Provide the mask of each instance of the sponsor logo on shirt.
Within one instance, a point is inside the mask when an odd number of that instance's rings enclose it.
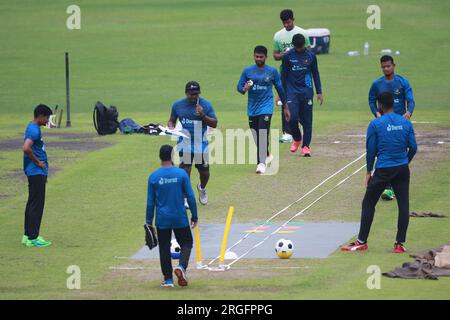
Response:
[[[263,86],[259,85],[255,84],[257,85],[253,85],[252,88],[253,91],[260,90],[267,90],[268,88],[268,86]]]
[[[267,76],[264,78],[264,82],[267,83],[271,82],[270,81],[270,77],[268,76]]]
[[[307,68],[303,66],[298,66],[294,65],[292,68],[292,71],[296,71],[307,70]]]
[[[160,185],[176,183],[178,182],[178,178],[160,178],[159,183],[158,181],[159,185]]]
[[[403,130],[403,126],[401,125],[396,126],[394,125],[389,124],[387,127],[387,130],[388,132],[393,131]]]
[[[196,120],[191,120],[186,118],[182,118],[181,121],[182,124],[191,124],[195,125],[200,121]]]

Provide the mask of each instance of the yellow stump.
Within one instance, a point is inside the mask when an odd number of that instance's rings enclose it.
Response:
[[[198,224],[197,224],[194,230],[195,235],[195,239],[196,253],[197,264],[201,264],[202,262],[202,256],[200,239],[199,230]]]
[[[230,207],[229,210],[226,222],[225,229],[223,237],[222,245],[221,250],[220,258],[220,262],[223,262],[224,260],[226,247],[227,245],[227,240],[231,222],[234,210],[234,207]]]

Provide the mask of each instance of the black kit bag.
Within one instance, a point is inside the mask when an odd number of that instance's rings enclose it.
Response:
[[[118,112],[116,107],[112,106],[108,108],[99,101],[95,105],[93,112],[93,118],[94,126],[99,135],[115,134],[119,126],[118,117]]]

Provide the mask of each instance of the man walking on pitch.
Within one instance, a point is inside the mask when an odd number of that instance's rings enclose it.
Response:
[[[295,49],[289,51],[284,55],[281,70],[281,78],[286,94],[291,117],[289,123],[292,135],[294,140],[291,146],[290,151],[294,153],[302,145],[302,155],[306,157],[311,157],[310,145],[312,137],[313,107],[313,99],[314,95],[313,88],[313,80],[316,91],[318,103],[322,106],[323,100],[320,78],[317,61],[315,54],[305,48],[305,37],[299,33],[293,36],[293,44]],[[303,128],[303,138],[298,124],[299,120]]]
[[[179,286],[187,286],[188,283],[186,273],[191,251],[193,244],[193,240],[190,228],[195,228],[198,220],[195,196],[187,173],[183,170],[173,166],[172,157],[173,147],[169,145],[163,145],[160,149],[160,153],[161,167],[150,175],[148,181],[148,195],[147,200],[146,223],[153,226],[155,206],[156,212],[155,224],[157,228],[157,234],[159,245],[160,262],[164,280],[160,285],[164,287],[173,287],[172,267],[170,247],[171,246],[172,230],[181,249],[181,255],[179,261],[179,265],[175,268],[174,272],[178,279]],[[184,196],[186,196],[191,210],[191,221],[189,222],[186,209],[184,205]]]
[[[249,120],[249,125],[252,130],[253,137],[257,147],[257,164],[256,174],[264,174],[266,170],[266,166],[273,160],[273,155],[269,153],[269,136],[271,119],[273,112],[273,95],[272,88],[274,85],[278,93],[283,104],[284,117],[289,121],[290,116],[288,107],[286,103],[286,99],[278,71],[274,68],[266,65],[265,63],[267,56],[267,48],[263,46],[256,46],[254,50],[254,56],[255,64],[245,68],[240,77],[237,87],[238,92],[242,94],[248,93],[248,100],[247,113]]]
[[[375,207],[382,192],[388,184],[392,185],[397,196],[398,212],[398,226],[396,240],[393,250],[394,254],[406,252],[404,245],[409,221],[409,193],[410,171],[408,165],[412,160],[417,150],[417,146],[413,126],[409,120],[394,112],[394,95],[388,91],[377,96],[381,116],[372,121],[368,127],[366,141],[367,157],[366,192],[362,204],[361,222],[358,240],[340,248],[344,251],[363,251],[368,250],[367,242],[375,211]],[[372,175],[375,158],[377,158],[375,171]]]
[[[26,206],[25,213],[24,234],[22,240],[22,244],[28,247],[45,247],[51,245],[51,241],[46,241],[40,234],[40,228],[43,215],[45,200],[45,192],[48,173],[48,160],[40,127],[48,124],[50,115],[52,115],[52,110],[46,105],[40,104],[34,110],[34,120],[28,124],[24,136],[23,150],[24,154],[23,159],[23,164],[24,172],[28,180],[28,200]]]
[[[191,81],[186,84],[185,89],[186,98],[180,99],[173,104],[171,114],[168,123],[168,128],[174,129],[177,119],[181,120],[182,128],[188,133],[189,138],[180,137],[177,144],[180,158],[180,168],[183,168],[190,177],[193,161],[195,160],[196,167],[199,172],[200,178],[200,183],[196,186],[199,193],[199,201],[202,205],[206,205],[208,201],[206,186],[210,177],[208,141],[206,135],[208,126],[213,128],[217,128],[217,118],[211,103],[207,100],[200,97],[200,84],[195,81]],[[186,200],[184,205],[188,206]]]
[[[410,119],[414,110],[415,104],[412,90],[407,79],[399,75],[395,74],[395,66],[396,66],[392,57],[388,55],[383,55],[380,60],[381,65],[384,75],[378,79],[374,81],[370,89],[368,99],[370,108],[375,117],[380,117],[381,113],[377,108],[376,99],[379,94],[385,92],[391,92],[394,96],[394,112],[402,116],[407,119]],[[391,186],[388,186],[381,196],[383,200],[392,200],[394,197],[394,193]]]
[[[273,58],[277,61],[282,60],[284,54],[293,48],[292,39],[295,34],[302,34],[305,38],[305,46],[306,48],[310,47],[310,41],[308,36],[306,30],[303,29],[295,25],[295,20],[293,11],[289,9],[285,9],[280,12],[280,18],[283,25],[282,29],[275,33],[273,40]],[[283,135],[280,139],[280,142],[292,142],[292,136],[290,132],[289,122],[285,120],[284,111],[282,109],[281,114],[282,127]],[[280,100],[277,97],[277,105]]]

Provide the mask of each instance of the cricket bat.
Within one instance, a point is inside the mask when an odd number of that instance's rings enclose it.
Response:
[[[63,114],[63,109],[60,109],[60,110],[57,122],[57,128],[60,128],[61,127],[61,123]]]

